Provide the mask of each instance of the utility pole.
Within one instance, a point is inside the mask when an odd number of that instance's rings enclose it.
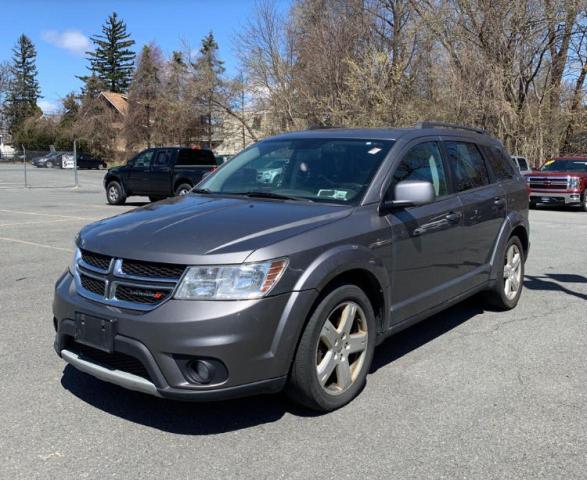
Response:
[[[78,176],[77,157],[77,140],[74,139],[73,146],[74,167],[74,179],[75,183],[74,188],[79,188]]]
[[[27,174],[26,155],[26,150],[24,146],[25,145],[21,145],[23,153],[23,159],[24,179],[24,185],[26,189],[28,187]]]

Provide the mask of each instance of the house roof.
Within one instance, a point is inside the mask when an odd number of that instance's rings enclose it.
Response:
[[[121,116],[125,117],[128,112],[128,98],[126,94],[122,94],[108,91],[103,91],[99,94],[108,102],[119,112]]]

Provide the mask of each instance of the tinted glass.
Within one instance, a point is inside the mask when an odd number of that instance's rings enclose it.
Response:
[[[144,152],[143,152],[136,157],[132,163],[132,165],[136,168],[142,168],[149,167],[151,163],[151,160],[153,156],[153,152],[152,150],[148,150]]]
[[[170,163],[171,154],[168,150],[158,151],[153,164],[154,167],[164,167],[169,165]]]
[[[552,171],[587,172],[587,159],[567,159],[563,160],[558,160],[546,162],[541,169],[543,171]]]
[[[216,162],[214,157],[212,153],[208,150],[188,149],[183,149],[179,151],[178,158],[176,165],[183,166],[181,165],[188,166],[186,165],[195,166],[215,166]]]
[[[360,200],[393,143],[388,141],[349,139],[301,139],[283,141],[275,140],[259,142],[232,159],[199,186],[215,193],[242,194],[250,192],[278,195],[323,202],[345,203],[355,203]]]
[[[448,193],[446,176],[439,147],[434,141],[417,145],[409,150],[398,166],[393,177],[390,193],[394,191],[396,184],[402,181],[411,180],[427,181],[433,184],[436,196],[442,196]]]
[[[489,184],[489,179],[487,170],[483,159],[476,145],[471,143],[445,141],[445,146],[449,156],[449,163],[453,173],[456,191],[460,192]]]
[[[521,170],[528,170],[529,168],[527,161],[525,158],[518,158],[518,164]]]
[[[511,158],[499,148],[492,146],[488,147],[483,147],[486,154],[486,157],[496,180],[503,180],[513,178],[514,174],[514,171]]]

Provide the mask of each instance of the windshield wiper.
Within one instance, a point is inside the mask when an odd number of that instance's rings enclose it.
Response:
[[[198,188],[190,190],[190,193],[209,194],[213,193],[212,192],[212,191],[206,188]]]
[[[303,197],[299,197],[282,194],[277,193],[273,192],[257,191],[248,191],[241,193],[237,193],[237,195],[244,195],[249,197],[258,198],[280,199],[284,200],[307,201],[312,202],[312,200]]]

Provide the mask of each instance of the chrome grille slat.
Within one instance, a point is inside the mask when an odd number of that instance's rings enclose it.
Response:
[[[183,273],[188,268],[184,265],[167,264],[129,260],[102,255],[84,250],[79,251],[75,275],[76,284],[79,294],[94,301],[125,308],[140,310],[151,310],[172,297]],[[124,266],[128,261],[131,267],[125,271]],[[129,271],[139,275],[129,275]]]
[[[546,190],[565,190],[569,189],[570,178],[566,176],[562,177],[530,176],[528,177],[530,188]]]

